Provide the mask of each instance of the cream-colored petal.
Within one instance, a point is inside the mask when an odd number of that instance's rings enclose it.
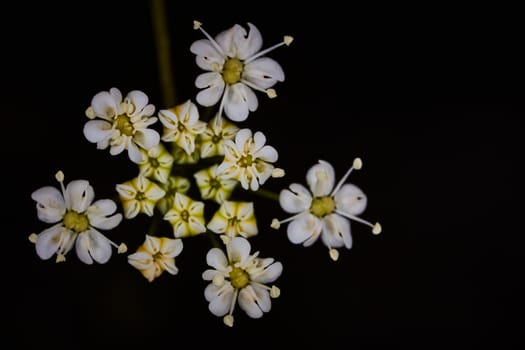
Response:
[[[157,237],[149,235],[148,236],[146,233],[145,240],[142,246],[149,254],[154,255],[160,252],[161,248],[161,239]]]
[[[174,258],[176,257],[182,252],[183,248],[183,241],[180,239],[173,239],[165,237],[161,237],[161,246],[160,251],[163,256],[169,258]]]
[[[84,126],[83,131],[84,135],[88,141],[94,143],[98,143],[111,138],[114,132],[110,123],[104,120],[91,120],[87,122]]]
[[[209,266],[215,268],[216,270],[223,271],[227,271],[228,265],[229,265],[228,260],[226,256],[223,251],[219,248],[211,248],[208,252],[206,256],[206,261]]]
[[[350,224],[349,220],[337,214],[331,214],[325,216],[323,220],[323,229],[321,239],[326,246],[330,248],[336,248],[345,245],[349,250],[352,246],[352,241]]]
[[[246,64],[243,71],[243,78],[258,87],[264,90],[273,86],[279,81],[284,81],[285,77],[284,71],[283,71],[281,66],[274,60],[270,58],[266,57],[262,57],[257,59]]]
[[[257,110],[258,106],[258,101],[256,96],[252,89],[241,83],[232,85],[225,91],[224,102],[224,111],[227,117],[234,121],[239,122],[246,120],[250,112]]]
[[[111,245],[106,237],[94,229],[91,229],[78,235],[75,246],[76,248],[77,255],[81,261],[87,264],[92,264],[93,260],[101,264],[106,263],[110,258],[112,254]]]
[[[227,219],[219,213],[216,213],[208,223],[207,228],[211,231],[215,233],[220,234],[225,232],[227,227],[228,227],[228,219]]]
[[[299,244],[307,242],[311,245],[318,239],[322,228],[322,224],[320,220],[312,214],[306,212],[290,222],[287,228],[287,235],[290,241],[295,244]]]
[[[173,111],[166,109],[161,109],[163,110],[159,110],[159,119],[165,128],[170,129],[176,129],[178,125],[178,119],[174,112]]]
[[[61,236],[64,229],[60,223],[53,226],[41,232],[38,236],[37,241],[35,245],[37,254],[42,260],[47,260],[57,252],[59,248],[60,244],[62,240]]]
[[[249,285],[239,291],[238,302],[240,307],[246,312],[249,317],[254,318],[259,318],[263,316],[263,312],[257,302],[259,301],[258,297],[255,292],[251,285]],[[264,298],[262,302],[264,303]]]
[[[84,180],[74,180],[69,183],[66,188],[65,193],[66,206],[79,213],[85,212],[92,202],[94,198],[94,191],[92,186],[90,186],[88,181]]]
[[[122,201],[122,205],[124,210],[124,216],[126,219],[130,219],[135,217],[139,214],[141,210],[141,206],[139,201],[132,199],[134,200],[126,200]]]
[[[32,199],[37,202],[36,209],[37,207],[37,215],[40,220],[47,223],[56,223],[62,219],[66,211],[66,205],[63,197],[60,191],[54,187],[49,186],[45,186],[35,191],[31,195]]]
[[[127,200],[131,200],[135,198],[137,194],[137,189],[133,186],[132,186],[130,182],[126,182],[126,183],[116,185],[116,190],[121,198]]]
[[[218,103],[225,89],[225,83],[221,75],[217,73],[213,72],[214,73],[204,73],[198,76],[195,83],[197,87],[203,89],[198,93],[196,97],[196,101],[201,105],[207,107],[212,106]]]
[[[358,215],[362,213],[366,208],[367,204],[367,197],[361,189],[355,185],[351,184],[345,184],[340,188],[334,196],[335,201],[337,210],[349,214],[354,215]]]
[[[138,252],[128,255],[128,263],[134,267],[139,270],[144,270],[151,269],[153,264],[153,259],[151,255],[146,253],[147,252]]]
[[[226,245],[228,260],[231,262],[238,262],[243,266],[250,254],[251,246],[247,239],[240,237],[235,237]]]
[[[157,264],[165,271],[166,271],[172,275],[176,275],[178,273],[178,269],[175,264],[175,260],[176,259],[163,256],[162,258],[157,259]]]
[[[335,173],[333,168],[331,164],[320,159],[319,162],[310,168],[307,172],[306,179],[310,189],[315,197],[328,196],[332,190],[334,186],[335,178]]]
[[[291,184],[289,189],[284,189],[280,192],[279,197],[279,202],[283,210],[289,213],[294,213],[292,214],[303,212],[309,210],[312,202],[312,197],[310,193],[303,185],[299,184]]]
[[[220,287],[215,286],[212,282],[205,288],[205,296],[209,303],[209,308],[210,312],[216,316],[223,316],[229,312],[233,299],[233,294],[234,290],[230,283],[226,283]]]

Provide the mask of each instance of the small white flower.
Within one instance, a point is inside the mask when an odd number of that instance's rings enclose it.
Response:
[[[223,234],[231,238],[238,236],[248,238],[257,234],[258,232],[256,218],[254,214],[254,206],[252,202],[242,202],[224,201],[221,205],[219,209],[214,215],[206,227],[217,234]]]
[[[166,193],[161,187],[154,182],[141,175],[140,175],[133,179],[116,185],[116,189],[118,193],[124,209],[124,215],[127,220],[136,217],[139,213],[143,213],[149,216],[153,216],[155,206],[158,200],[160,200]]]
[[[247,239],[240,237],[233,237],[226,245],[226,256],[220,248],[212,248],[207,254],[206,259],[209,266],[214,268],[205,271],[202,276],[205,281],[213,281],[206,288],[204,294],[206,299],[209,303],[209,310],[218,317],[224,316],[224,323],[229,326],[233,326],[233,313],[236,303],[252,318],[259,318],[271,310],[271,298],[279,297],[279,289],[275,286],[270,287],[266,284],[273,282],[281,275],[283,267],[281,263],[276,261],[272,258],[258,258],[259,252],[250,255],[251,246]]]
[[[220,204],[229,199],[238,182],[237,180],[225,177],[221,174],[217,174],[218,165],[215,164],[208,168],[199,171],[194,174],[195,179],[201,195],[202,199],[211,199]]]
[[[78,258],[86,264],[91,264],[95,261],[101,264],[107,263],[112,254],[111,246],[118,248],[118,253],[126,252],[126,246],[122,243],[119,247],[96,229],[109,230],[114,228],[122,221],[121,213],[114,214],[117,209],[116,205],[112,200],[106,199],[98,200],[93,203],[94,190],[87,180],[73,180],[65,187],[63,183],[64,176],[62,172],[58,172],[56,177],[60,184],[62,191],[50,186],[43,187],[33,192],[30,197],[37,202],[37,215],[41,221],[54,225],[37,235],[31,235],[30,240],[35,243],[37,255],[42,259],[46,260],[57,254],[56,262],[65,261],[65,256],[75,245]]]
[[[160,141],[160,136],[158,132],[148,127],[156,122],[157,118],[152,116],[155,110],[154,106],[148,103],[148,97],[141,91],[136,90],[129,92],[124,101],[122,101],[122,95],[119,89],[111,88],[109,92],[105,91],[100,92],[93,97],[91,104],[86,111],[86,116],[91,120],[86,123],[83,130],[88,141],[96,143],[98,149],[104,149],[110,146],[110,154],[116,155],[127,149],[130,160],[139,164],[143,159],[140,149],[148,150],[158,145]]]
[[[280,65],[274,60],[264,55],[283,45],[288,45],[292,42],[293,38],[289,36],[285,36],[283,41],[271,47],[261,51],[263,43],[262,37],[258,29],[253,24],[248,23],[249,31],[237,24],[217,35],[214,39],[201,27],[201,23],[194,21],[194,28],[201,30],[207,39],[198,40],[191,45],[190,51],[196,55],[196,62],[199,67],[207,72],[198,76],[195,82],[197,88],[203,89],[196,97],[197,102],[204,106],[212,106],[220,102],[218,116],[222,116],[223,108],[227,117],[235,121],[244,121],[248,116],[249,112],[255,111],[258,106],[258,100],[253,90],[264,91],[269,97],[276,97],[276,92],[270,88],[280,81],[284,81],[285,75]]]
[[[167,211],[163,218],[171,224],[173,228],[174,237],[179,238],[193,236],[197,235],[206,231],[204,216],[204,203],[202,202],[192,200],[190,197],[180,193],[175,193],[172,208]]]
[[[296,215],[281,221],[274,219],[271,226],[276,229],[283,223],[289,222],[287,229],[287,234],[290,241],[295,244],[302,244],[306,247],[311,245],[320,237],[323,242],[329,249],[330,257],[336,261],[339,253],[334,249],[344,246],[349,250],[352,246],[352,239],[349,219],[371,226],[373,234],[378,234],[382,231],[379,223],[373,224],[357,216],[365,210],[367,203],[367,198],[360,188],[352,184],[343,184],[353,169],[359,170],[363,164],[360,159],[356,158],[351,167],[335,187],[335,173],[331,164],[322,160],[308,170],[306,177],[310,190],[299,184],[295,183],[290,185],[290,189],[281,190],[279,201],[284,211]]]
[[[144,243],[138,248],[136,252],[128,256],[128,262],[134,267],[139,270],[146,279],[151,282],[165,271],[175,276],[178,272],[178,269],[175,264],[175,259],[181,252],[183,248],[183,243],[181,239],[174,239],[163,237],[157,237],[146,235]]]
[[[206,129],[200,136],[201,145],[200,148],[200,152],[201,158],[207,158],[215,156],[224,156],[224,150],[223,146],[224,140],[232,140],[235,136],[239,129],[236,125],[220,118],[216,116],[208,122]]]
[[[231,178],[240,181],[241,185],[244,189],[258,190],[259,186],[265,183],[267,179],[275,173],[280,173],[271,163],[275,162],[278,158],[278,154],[275,148],[266,144],[266,138],[263,133],[258,131],[252,136],[252,131],[249,129],[240,129],[236,135],[235,142],[231,140],[224,140],[224,146],[225,156],[223,161],[217,168],[216,173],[226,178]]]
[[[144,161],[140,162],[139,165],[140,175],[151,178],[161,183],[167,183],[172,167],[174,160],[173,156],[169,153],[160,142],[158,146],[151,148],[146,154],[146,151],[141,151],[144,156]]]
[[[173,108],[169,109],[159,110],[159,116],[160,120],[164,127],[164,133],[161,140],[168,142],[173,142],[180,147],[184,149],[187,154],[190,155],[195,151],[195,140],[197,136],[205,131],[206,127],[206,123],[199,120],[199,113],[196,105],[189,100]]]

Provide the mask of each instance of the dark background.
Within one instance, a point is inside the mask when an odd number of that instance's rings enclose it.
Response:
[[[507,349],[523,347],[523,255],[521,218],[523,206],[518,171],[521,167],[524,107],[522,19],[511,6],[456,5],[335,5],[327,2],[285,10],[282,3],[167,3],[174,75],[179,102],[195,98],[194,79],[200,72],[188,47],[203,35],[191,27],[196,18],[212,36],[234,24],[254,23],[262,33],[266,48],[289,34],[296,38],[291,46],[270,53],[285,70],[286,80],[275,86],[279,97],[271,100],[258,93],[260,108],[240,125],[263,131],[279,153],[278,165],[288,172],[283,179],[270,179],[264,187],[276,192],[294,182],[303,183],[307,169],[321,158],[332,163],[339,179],[358,155],[364,161],[363,169],[348,178],[364,190],[370,201],[362,217],[383,223],[383,234],[374,237],[366,226],[353,223],[354,248],[340,251],[340,261],[332,262],[320,241],[308,249],[289,243],[284,228],[276,232],[268,227],[272,218],[286,216],[274,201],[255,199],[260,233],[250,241],[255,250],[284,263],[284,271],[276,283],[281,289],[281,297],[273,301],[271,312],[254,321],[237,308],[233,330],[208,311],[203,292],[207,283],[200,278],[210,244],[205,236],[185,240],[183,253],[177,258],[178,276],[165,275],[150,284],[127,261],[125,255],[114,255],[107,265],[83,265],[72,250],[63,264],[40,260],[26,237],[49,226],[38,221],[30,193],[44,185],[55,185],[54,173],[61,168],[69,181],[81,178],[91,181],[97,199],[114,197],[114,186],[135,176],[136,169],[124,153],[114,158],[83,138],[84,112],[95,93],[117,86],[124,94],[133,89],[143,90],[158,109],[164,109],[148,2],[77,1],[65,4],[51,3],[4,5],[2,29],[3,82],[2,103],[3,216],[4,294],[6,333],[16,348],[120,346],[186,346],[248,347],[315,344],[360,349],[452,348],[475,349],[487,344]],[[143,216],[124,221],[107,236],[127,243],[130,253],[143,241],[148,219]]]

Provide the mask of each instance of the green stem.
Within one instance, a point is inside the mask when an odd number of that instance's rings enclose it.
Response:
[[[261,188],[256,191],[253,191],[253,193],[265,198],[277,201],[279,201],[279,194],[278,194],[274,192],[270,191]]]
[[[160,216],[157,210],[152,218],[150,225],[148,229],[147,234],[151,236],[157,236],[157,233],[156,233],[160,220]]]
[[[151,12],[154,35],[156,43],[158,61],[159,71],[159,77],[162,88],[163,97],[165,106],[172,107],[175,105],[176,98],[175,89],[173,81],[173,75],[171,66],[170,43],[166,17],[165,4],[165,0],[151,0]]]
[[[222,249],[222,247],[217,238],[216,234],[208,230],[207,229],[206,233],[211,242],[213,247]]]

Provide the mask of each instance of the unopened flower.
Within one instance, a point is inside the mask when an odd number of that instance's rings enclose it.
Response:
[[[163,237],[157,237],[146,235],[144,243],[140,246],[138,248],[136,252],[128,256],[128,262],[134,267],[139,270],[146,279],[151,282],[165,271],[172,275],[176,275],[178,273],[178,269],[175,264],[175,259],[181,252],[183,248],[183,243],[181,239],[174,239]]]
[[[206,299],[209,303],[209,310],[216,316],[224,316],[223,320],[226,325],[233,326],[233,313],[236,303],[252,318],[259,318],[271,310],[271,298],[277,298],[281,291],[275,286],[268,286],[269,283],[273,282],[281,275],[283,267],[281,263],[276,261],[272,258],[258,258],[259,252],[250,255],[251,246],[247,239],[240,237],[234,237],[226,245],[226,256],[220,248],[212,248],[206,256],[207,264],[214,269],[205,270],[202,276],[205,281],[213,281],[206,288],[204,294]]]
[[[235,121],[244,121],[248,116],[249,112],[255,111],[258,106],[258,99],[253,90],[265,92],[271,98],[276,96],[275,90],[271,89],[278,81],[284,81],[285,75],[280,65],[274,60],[264,55],[283,45],[290,45],[293,38],[285,35],[283,41],[266,49],[261,50],[263,43],[262,37],[258,29],[253,24],[248,23],[249,31],[237,24],[213,38],[203,29],[198,21],[194,21],[194,28],[201,30],[207,39],[198,40],[191,45],[190,51],[196,55],[196,64],[206,72],[198,76],[195,82],[197,88],[203,89],[196,97],[197,102],[204,106],[212,106],[221,101],[218,114],[220,119],[223,109],[226,116]]]
[[[116,205],[112,200],[104,199],[93,202],[94,196],[94,190],[87,180],[73,180],[65,187],[63,182],[64,176],[60,170],[55,176],[61,187],[61,193],[57,188],[49,186],[42,187],[31,194],[32,199],[37,202],[37,215],[41,221],[54,225],[37,235],[31,235],[30,240],[35,243],[37,255],[45,261],[56,253],[56,262],[65,261],[65,256],[75,245],[78,258],[86,264],[98,263],[103,264],[109,260],[112,254],[111,246],[118,248],[118,253],[126,252],[126,244],[116,245],[96,229],[109,230],[114,228],[122,221],[121,213],[114,214],[117,209]]]
[[[217,165],[213,165],[210,167],[199,171],[194,174],[195,179],[201,195],[202,199],[211,199],[220,204],[229,199],[234,189],[238,183],[238,181],[217,173]]]
[[[215,116],[214,118],[209,121],[205,130],[200,136],[201,143],[200,154],[202,158],[207,158],[215,156],[224,156],[224,151],[223,144],[224,140],[232,140],[235,136],[239,129],[237,126],[232,123]]]
[[[322,160],[308,170],[306,178],[310,190],[297,183],[291,184],[289,189],[285,189],[280,192],[280,204],[284,211],[296,215],[281,221],[274,219],[271,226],[277,229],[283,223],[289,222],[287,229],[287,234],[290,241],[295,244],[311,245],[320,237],[323,242],[329,249],[330,257],[337,261],[338,255],[336,248],[344,246],[349,250],[352,246],[352,239],[349,219],[371,226],[373,234],[378,234],[382,231],[379,223],[373,224],[357,216],[365,210],[367,203],[367,198],[361,189],[351,183],[343,184],[353,169],[359,170],[362,166],[361,160],[356,157],[352,166],[343,177],[335,186],[335,173],[331,164]]]
[[[223,234],[230,238],[237,236],[248,238],[257,234],[258,232],[256,218],[254,214],[254,206],[252,202],[244,202],[224,201],[221,205],[219,209],[214,215],[206,227],[217,234]]]
[[[142,151],[144,156],[144,161],[140,162],[139,165],[140,175],[153,179],[161,183],[166,183],[170,174],[174,160],[173,156],[166,150],[162,143],[159,143],[159,145],[150,149],[148,152]]]
[[[190,197],[180,193],[175,193],[172,208],[168,210],[164,216],[164,220],[166,220],[172,225],[174,236],[178,238],[193,236],[197,235],[206,231],[204,216],[204,203],[202,202],[192,200]]]
[[[195,140],[197,136],[205,131],[206,123],[199,120],[199,113],[196,105],[189,100],[173,108],[169,109],[159,110],[159,116],[160,120],[164,127],[164,132],[162,138],[163,141],[169,142],[173,142],[180,147],[184,149],[187,154],[192,154],[195,150]]]
[[[153,216],[155,206],[158,200],[162,198],[165,194],[165,192],[159,185],[143,176],[139,175],[133,179],[116,185],[116,189],[119,195],[124,211],[125,218],[130,219],[136,217],[139,213],[143,213],[149,216]]]
[[[274,174],[281,177],[282,169],[275,168],[271,163],[277,161],[278,157],[278,153],[274,147],[266,145],[266,137],[262,132],[258,131],[252,136],[252,131],[249,129],[240,129],[236,135],[235,141],[229,140],[224,141],[225,156],[223,161],[218,167],[216,172],[226,178],[230,178],[238,180],[243,188],[255,191],[270,177]]]
[[[157,207],[163,215],[173,206],[173,204],[175,193],[179,193],[186,194],[190,187],[190,182],[187,178],[179,176],[170,176],[166,183],[159,184],[166,193],[157,203]]]
[[[148,127],[156,122],[157,118],[152,116],[155,110],[154,106],[148,103],[148,96],[141,91],[136,90],[129,92],[123,102],[121,91],[116,88],[112,88],[108,91],[103,91],[96,94],[91,101],[91,106],[86,109],[86,116],[91,120],[86,123],[83,130],[88,141],[96,143],[98,149],[104,149],[110,146],[110,154],[116,155],[127,149],[129,158],[137,164],[144,160],[140,149],[148,150],[160,143],[160,136],[158,132]]]

